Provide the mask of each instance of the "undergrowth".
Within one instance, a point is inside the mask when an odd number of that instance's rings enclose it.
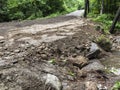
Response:
[[[113,15],[109,14],[103,14],[101,15],[90,13],[89,16],[92,20],[99,23],[100,25],[101,23],[102,28],[103,28],[105,33],[109,33],[110,28],[112,24],[114,17]],[[119,21],[116,25],[115,31],[116,30],[120,30],[120,23]]]
[[[120,90],[120,82],[116,82],[113,87],[112,90]]]

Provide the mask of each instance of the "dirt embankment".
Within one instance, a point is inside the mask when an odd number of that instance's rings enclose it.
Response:
[[[0,38],[0,57],[1,55],[0,62],[0,90],[87,90],[88,84],[95,85],[93,90],[97,90],[95,88],[100,88],[104,87],[110,88],[115,80],[112,82],[110,81],[114,80],[108,75],[107,77],[106,74],[101,70],[105,67],[100,63],[99,59],[95,59],[90,61],[86,56],[89,52],[90,46],[93,40],[101,34],[101,33],[96,31],[95,29],[95,25],[91,21],[82,19],[78,17],[64,16],[63,17],[53,18],[54,19],[40,20],[20,22],[19,23],[15,22],[5,23],[0,24],[1,29],[0,30],[2,34]],[[88,65],[94,66],[96,67],[91,67],[90,71]],[[103,86],[99,87],[99,85]]]

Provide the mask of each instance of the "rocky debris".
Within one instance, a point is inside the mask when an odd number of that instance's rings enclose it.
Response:
[[[96,60],[96,61],[93,62],[88,64],[88,65],[82,68],[83,71],[93,71],[100,70],[104,70],[105,68],[101,63],[101,62]]]
[[[71,90],[85,90],[85,85],[87,86],[93,86],[95,85],[90,85],[91,83],[86,82],[87,81],[93,79],[94,73],[90,73],[89,71],[94,70],[101,70],[104,66],[97,62],[93,62],[89,63],[88,59],[84,57],[87,53],[89,58],[97,58],[99,55],[97,45],[96,46],[94,42],[91,46],[89,54],[88,51],[89,47],[88,43],[91,42],[91,38],[93,38],[93,36],[98,36],[98,34],[93,28],[93,26],[89,25],[83,20],[79,19],[79,17],[76,19],[71,20],[67,21],[63,21],[67,19],[65,18],[61,23],[57,22],[56,24],[54,20],[51,24],[48,24],[44,23],[44,25],[40,24],[41,25],[33,25],[26,27],[20,28],[10,32],[6,36],[5,41],[1,39],[0,48],[1,55],[0,66],[0,89],[17,90]],[[51,63],[48,62],[50,61],[55,62],[55,64]],[[99,80],[95,78],[96,81],[100,81]],[[85,81],[87,84],[87,85],[83,82]],[[63,38],[60,37],[65,37]],[[71,58],[68,57],[73,57]],[[92,61],[94,60],[89,60]]]
[[[74,65],[73,66],[79,67],[80,69],[87,65],[88,63],[88,62],[87,58],[86,58],[82,56],[78,56],[75,58],[70,58],[70,62]]]
[[[101,50],[97,44],[92,42],[91,45],[89,52],[86,56],[87,58],[91,59],[98,58],[98,57],[100,54]]]
[[[113,38],[113,41],[112,50],[116,50],[120,51],[120,36],[116,36],[118,37]]]
[[[62,85],[59,79],[57,79],[59,78],[54,75],[48,74],[47,75],[45,85],[45,89],[43,90],[62,90]]]

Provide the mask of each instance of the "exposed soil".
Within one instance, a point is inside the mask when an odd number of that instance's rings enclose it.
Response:
[[[91,63],[96,62],[100,62],[99,60],[107,55],[111,55],[106,52],[102,53],[102,58],[101,56],[93,60],[89,60],[86,56],[89,52],[90,45],[93,40],[101,35],[101,33],[95,30],[95,26],[97,25],[89,20],[77,17],[67,16],[60,16],[62,17],[51,18],[53,19],[39,20],[27,21],[21,22],[17,22],[1,23],[0,26],[0,57],[0,90],[61,90],[59,89],[45,89],[46,87],[45,86],[46,78],[48,74],[54,75],[59,79],[63,86],[62,90],[87,90],[85,86],[87,81],[88,82],[94,82],[98,85],[106,86],[109,90],[113,85],[115,81],[120,79],[120,77],[116,77],[115,75],[104,72],[104,70],[92,70],[88,71],[82,69]],[[91,90],[95,90],[97,89],[93,89]]]

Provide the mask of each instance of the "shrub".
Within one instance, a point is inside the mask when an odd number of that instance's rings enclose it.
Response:
[[[82,0],[71,0],[73,1],[65,0],[0,0],[0,17],[1,15],[0,21],[9,21],[13,20],[26,19],[34,19],[40,17],[45,17],[55,13],[58,14],[59,14],[66,11],[66,12],[76,10],[80,4],[79,2]]]

